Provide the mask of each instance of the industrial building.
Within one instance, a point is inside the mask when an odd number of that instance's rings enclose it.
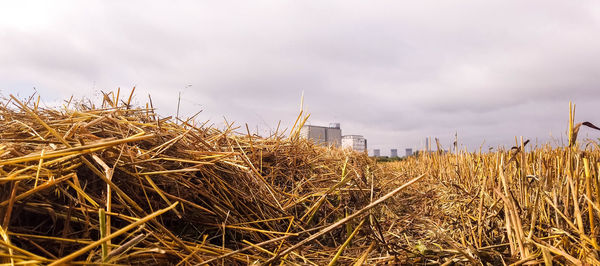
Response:
[[[342,136],[340,123],[330,123],[328,127],[323,126],[305,125],[300,129],[300,137],[313,140],[316,143],[322,145],[331,145],[335,147],[340,147],[344,149],[350,149],[361,152],[367,152],[367,140],[361,135],[348,135]]]
[[[373,152],[373,156],[375,157],[379,157],[381,156],[380,151],[380,149],[374,149]]]
[[[398,153],[397,149],[391,149],[390,152],[390,158],[396,158],[398,157]]]
[[[408,157],[413,155],[413,151],[412,148],[406,148],[405,151],[405,156]]]
[[[304,138],[314,140],[316,144],[327,145],[332,145],[336,147],[340,147],[342,138],[340,124],[338,123],[330,123],[329,127],[321,126],[305,125],[301,128],[300,132],[300,136]]]
[[[345,149],[351,149],[355,151],[364,152],[368,151],[367,150],[367,140],[361,135],[344,135],[341,140],[342,148]]]

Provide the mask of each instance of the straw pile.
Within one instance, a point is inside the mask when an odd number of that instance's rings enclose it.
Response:
[[[12,96],[4,100],[0,107],[0,263],[31,264],[194,264],[244,264],[281,262],[287,264],[362,263],[373,249],[381,203],[405,187],[382,190],[376,186],[378,169],[366,155],[319,146],[298,137],[299,127],[305,120],[301,113],[289,138],[278,132],[267,138],[237,133],[232,126],[222,130],[195,124],[192,119],[175,121],[155,114],[151,102],[145,108],[131,107],[131,94],[126,101],[119,99],[119,93],[105,94],[100,108],[91,104],[66,102],[63,108],[44,109],[39,106],[39,97],[20,100]]]
[[[570,117],[568,146],[559,148],[549,146],[531,147],[521,139],[512,149],[489,152],[422,153],[399,162],[377,163],[365,155],[316,145],[299,137],[299,128],[307,120],[301,113],[288,137],[278,132],[266,138],[240,133],[232,126],[219,130],[188,120],[159,118],[150,103],[144,108],[130,106],[131,98],[119,101],[119,93],[105,94],[101,105],[67,102],[63,108],[44,109],[32,98],[22,101],[12,97],[0,104],[0,263],[25,264],[105,264],[236,265],[259,264],[270,265],[397,264],[442,265],[457,264],[490,265],[547,264],[600,265],[599,247],[600,215],[600,147],[596,141],[578,143],[577,136],[582,125],[598,129],[591,123],[574,124],[573,110]]]

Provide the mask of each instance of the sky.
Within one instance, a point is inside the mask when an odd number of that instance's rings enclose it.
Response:
[[[180,116],[188,116],[202,110],[196,119],[222,126],[225,119],[264,135],[275,130],[278,124],[289,129],[298,115],[303,94],[305,112],[310,114],[309,125],[327,125],[331,122],[341,122],[342,134],[362,134],[368,139],[369,149],[380,149],[385,156],[394,147],[403,155],[405,148],[422,149],[426,137],[437,137],[445,149],[449,149],[456,135],[462,148],[473,149],[515,145],[515,136],[531,139],[533,144],[560,143],[566,132],[569,100],[577,104],[576,120],[600,124],[597,107],[600,102],[600,1],[283,1],[0,1],[0,95],[14,94],[25,97],[37,92],[42,96],[43,103],[50,106],[70,97],[99,99],[101,93],[116,90],[128,91],[135,86],[136,103],[145,104],[150,93],[157,112],[164,116],[175,115],[181,93]],[[590,138],[600,138],[600,134],[584,127],[579,135]]]

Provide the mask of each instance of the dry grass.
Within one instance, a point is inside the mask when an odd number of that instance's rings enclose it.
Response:
[[[102,263],[107,264],[246,264],[272,262],[324,265],[333,260],[346,265],[363,255],[355,249],[372,242],[370,235],[378,219],[364,220],[380,207],[382,202],[404,187],[385,196],[381,190],[373,187],[378,169],[366,155],[318,146],[298,137],[298,130],[306,118],[300,115],[288,138],[280,131],[266,138],[240,133],[231,125],[221,131],[196,122],[192,119],[175,121],[155,115],[151,102],[144,108],[131,107],[129,99],[121,100],[118,92],[105,94],[101,105],[66,102],[64,108],[42,109],[33,97],[22,101],[14,97],[5,100],[0,107],[0,192],[0,262],[20,264]]]
[[[512,149],[488,153],[472,153],[462,152],[451,154],[432,153],[410,158],[405,161],[385,164],[387,172],[408,176],[418,173],[428,173],[427,178],[404,191],[396,200],[397,205],[387,203],[387,207],[398,206],[388,210],[390,220],[386,223],[388,236],[399,250],[408,250],[400,261],[427,264],[460,263],[497,265],[502,264],[553,264],[600,265],[598,241],[600,209],[600,150],[597,142],[591,141],[581,144],[575,140],[581,124],[594,128],[590,122],[575,124],[572,110],[570,125],[570,146],[555,148],[548,146],[528,148],[522,138]]]
[[[0,264],[171,264],[175,265],[290,264],[310,265],[413,264],[429,265],[444,264],[600,264],[597,241],[600,210],[600,151],[596,142],[581,144],[576,139],[581,125],[594,126],[590,123],[575,124],[573,113],[569,122],[569,146],[560,148],[547,146],[531,148],[522,139],[512,149],[489,153],[422,154],[399,162],[378,164],[364,154],[323,147],[299,138],[299,127],[308,119],[301,113],[287,136],[281,131],[267,137],[260,137],[230,125],[221,131],[191,119],[183,120],[158,117],[150,102],[143,108],[130,105],[133,90],[127,99],[120,99],[119,92],[105,94],[101,105],[67,102],[63,108],[45,109],[38,107],[39,99],[5,99],[0,105],[0,212]]]

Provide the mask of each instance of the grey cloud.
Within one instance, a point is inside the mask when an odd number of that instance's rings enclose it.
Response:
[[[445,143],[450,143],[456,131],[466,147],[476,148],[485,140],[488,146],[512,145],[515,135],[548,140],[551,131],[554,137],[564,133],[568,100],[578,102],[578,117],[592,121],[596,118],[594,108],[600,98],[600,36],[600,5],[592,1],[569,3],[558,1],[467,1],[457,2],[333,1],[297,2],[293,1],[213,2],[176,1],[168,4],[142,1],[81,3],[65,1],[46,6],[47,12],[38,14],[28,6],[0,6],[0,21],[0,89],[5,93],[28,94],[34,86],[51,102],[74,95],[92,97],[101,90],[128,89],[137,85],[137,102],[144,103],[149,92],[155,104],[165,116],[175,114],[178,92],[182,93],[181,114],[190,115],[202,109],[199,119],[209,119],[217,124],[225,118],[267,132],[275,128],[280,119],[288,129],[299,112],[300,95],[304,90],[306,111],[311,113],[310,123],[323,124],[334,121],[341,122],[344,133],[366,135],[372,148],[419,147],[426,136],[438,136]]]

